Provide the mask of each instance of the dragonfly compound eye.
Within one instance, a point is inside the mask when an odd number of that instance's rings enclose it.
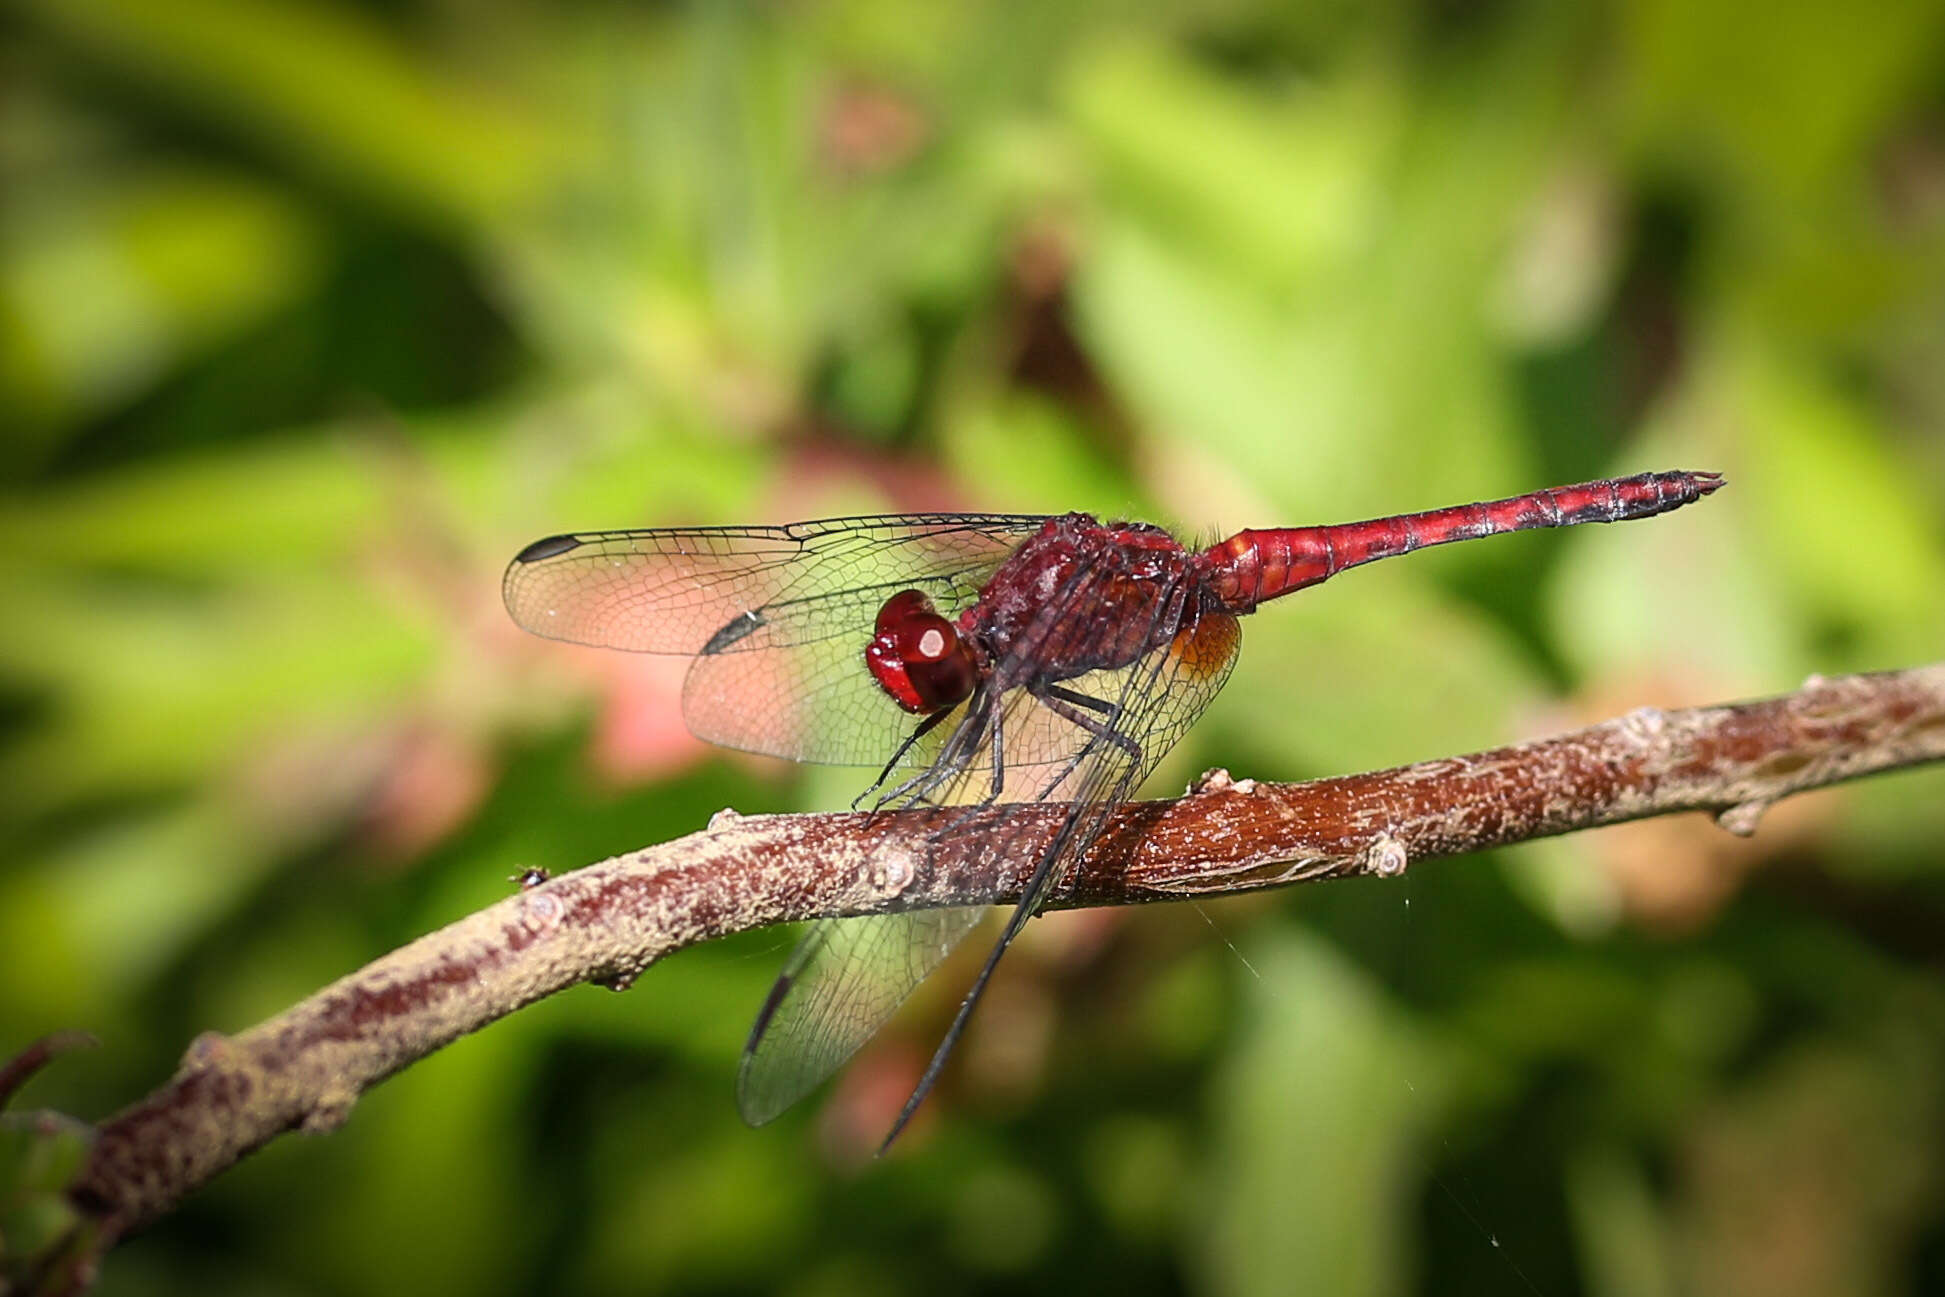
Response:
[[[865,650],[867,666],[878,683],[903,709],[915,713],[932,713],[957,704],[971,694],[977,676],[970,653],[952,623],[938,614],[926,595],[909,589],[891,597],[879,611],[874,637]]]

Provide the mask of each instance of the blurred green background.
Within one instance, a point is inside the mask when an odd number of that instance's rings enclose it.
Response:
[[[878,0],[701,6],[446,0],[14,0],[0,17],[0,1049],[73,1025],[105,1041],[36,1080],[22,1101],[99,1117],[160,1083],[195,1032],[241,1029],[400,943],[504,895],[522,866],[566,869],[699,828],[711,813],[841,806],[865,777],[723,756],[686,737],[675,706],[681,666],[529,640],[498,608],[499,568],[522,542],[563,529],[939,508],[1092,510],[1217,530],[1349,519],[1654,468],[1723,469],[1730,489],[1669,519],[1458,546],[1357,573],[1251,617],[1233,682],[1150,787],[1167,795],[1205,766],[1288,780],[1477,749],[1623,712],[1788,691],[1807,674],[1918,665],[1945,651],[1945,9],[1928,3],[1341,4],[897,5]],[[387,1082],[330,1138],[283,1138],[109,1258],[102,1293],[1194,1291],[1200,1293],[1893,1294],[1945,1290],[1945,772],[1932,769],[1781,805],[1746,844],[1694,816],[1278,895],[1044,919],[1010,958],[943,1086],[888,1160],[867,1158],[967,974],[951,970],[833,1087],[761,1132],[739,1125],[729,1096],[738,1047],[789,937],[764,932],[675,957],[622,996],[586,987],[538,1005]]]

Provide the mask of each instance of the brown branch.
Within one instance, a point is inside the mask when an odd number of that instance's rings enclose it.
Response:
[[[80,1031],[62,1031],[43,1036],[31,1042],[13,1057],[0,1064],[0,1108],[4,1108],[23,1084],[61,1054],[84,1048],[97,1048],[100,1042],[92,1034]]]
[[[1015,897],[1062,807],[1006,808],[1006,849],[994,850],[987,819],[928,844],[947,812],[718,816],[705,831],[551,879],[527,877],[520,893],[387,955],[268,1021],[235,1036],[203,1035],[165,1087],[104,1123],[75,1197],[114,1229],[147,1221],[282,1131],[335,1129],[366,1089],[440,1047],[536,1000],[588,980],[623,986],[660,957],[700,941],[777,922]],[[1051,903],[1063,908],[1219,894],[1356,874],[1399,875],[1411,862],[1683,810],[1713,812],[1729,831],[1749,834],[1766,805],[1799,791],[1945,757],[1945,663],[1906,671],[1811,681],[1795,694],[1753,703],[1667,712],[1647,709],[1562,737],[1373,773],[1282,786],[1212,779],[1184,798],[1126,805]]]

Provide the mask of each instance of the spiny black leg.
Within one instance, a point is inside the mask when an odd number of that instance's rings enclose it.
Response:
[[[993,765],[993,772],[987,795],[979,800],[966,806],[965,810],[932,835],[932,840],[937,841],[949,836],[977,813],[998,801],[1004,789],[1003,728],[1003,709],[995,705],[992,709],[987,742]]]
[[[896,787],[880,795],[873,809],[880,809],[894,803],[902,803],[907,806],[915,806],[924,800],[927,794],[952,772],[943,759],[939,762],[921,770]]]
[[[1049,710],[1092,735],[1089,742],[1071,759],[1058,777],[1049,783],[1041,796],[1042,801],[1061,785],[1099,743],[1105,742],[1119,749],[1137,765],[1141,763],[1141,749],[1134,741],[1113,728],[1113,721],[1119,717],[1120,707],[1054,684],[1031,687],[1031,691]],[[1110,718],[1106,721],[1100,721],[1076,709],[1080,707],[1101,711]]]
[[[874,782],[850,804],[854,811],[863,801],[881,788],[891,776],[893,770],[915,743],[936,727],[951,713],[951,708],[932,713],[920,722],[901,743]]]
[[[1035,695],[1043,698],[1056,697],[1065,702],[1100,712],[1113,718],[1119,712],[1119,707],[1105,700],[1081,693],[1057,684],[1045,683],[1034,689]]]
[[[990,804],[998,800],[1003,790],[1004,784],[1003,728],[1002,721],[1004,708],[996,705],[992,708],[992,714],[988,747],[991,755],[992,775],[989,795],[982,804]]]
[[[985,729],[991,722],[987,691],[982,685],[968,702],[957,726],[936,760],[894,789],[880,797],[877,804],[881,807],[904,798],[908,805],[915,805],[936,788],[965,771],[977,751]]]
[[[976,802],[966,805],[962,813],[954,817],[930,836],[929,840],[936,842],[947,838],[982,811],[999,800],[1004,789],[1004,741],[1003,708],[996,699],[987,708],[987,729],[979,740],[985,743],[990,751],[993,764],[993,775],[987,794]],[[960,768],[969,765],[978,748],[976,743]]]

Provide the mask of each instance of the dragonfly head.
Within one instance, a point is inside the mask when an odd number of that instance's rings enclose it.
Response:
[[[888,599],[877,616],[874,636],[865,651],[866,665],[882,689],[904,709],[915,714],[934,713],[956,705],[971,695],[979,674],[972,653],[954,625],[940,614],[920,590],[904,590]]]

